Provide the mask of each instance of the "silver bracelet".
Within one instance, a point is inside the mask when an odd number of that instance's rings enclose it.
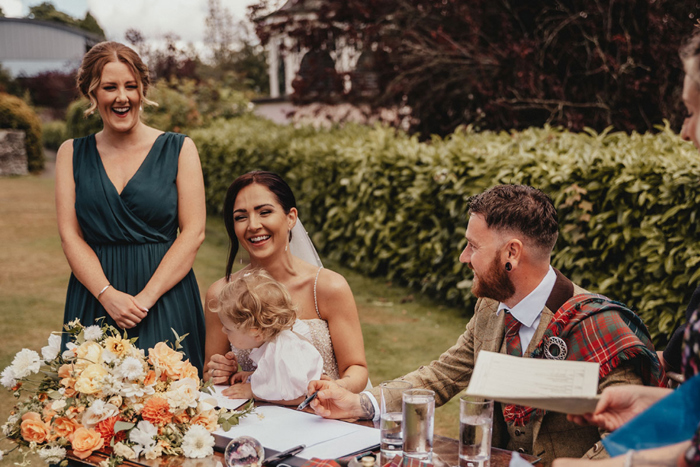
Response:
[[[96,297],[98,301],[100,297],[111,285],[111,284],[107,284],[96,296]]]
[[[633,463],[633,458],[635,451],[634,449],[627,451],[625,458],[624,465],[624,467],[632,467]]]

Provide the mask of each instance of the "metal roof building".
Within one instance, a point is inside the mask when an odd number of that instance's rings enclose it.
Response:
[[[14,77],[19,75],[32,76],[45,71],[69,71],[78,67],[86,51],[104,38],[86,31],[57,23],[21,18],[6,18],[0,17],[0,65]]]

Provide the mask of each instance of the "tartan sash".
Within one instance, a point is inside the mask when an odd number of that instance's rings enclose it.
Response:
[[[604,378],[623,361],[634,361],[637,372],[641,377],[645,385],[658,386],[663,374],[647,328],[636,314],[620,303],[598,294],[580,294],[569,299],[555,314],[538,345],[529,357],[534,358],[543,358],[544,348],[550,336],[557,336],[565,340],[568,350],[567,360],[596,362],[600,364],[599,379]],[[508,425],[523,426],[529,423],[533,415],[544,415],[546,411],[529,407],[508,404],[503,406],[503,415]]]

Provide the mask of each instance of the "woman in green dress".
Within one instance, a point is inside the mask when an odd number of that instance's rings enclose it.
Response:
[[[66,298],[64,322],[79,318],[84,325],[94,325],[96,319],[104,317],[106,322],[127,330],[130,337],[139,337],[135,344],[146,351],[160,341],[176,341],[172,329],[181,336],[189,334],[183,342],[185,355],[202,373],[205,327],[201,299],[192,268],[196,253],[204,238],[206,214],[203,178],[198,153],[192,140],[182,135],[163,132],[145,125],[140,118],[141,105],[154,103],[146,99],[149,83],[148,69],[136,52],[124,45],[114,42],[103,42],[94,46],[85,56],[78,74],[78,88],[92,103],[87,113],[99,112],[103,122],[103,130],[93,135],[64,142],[58,151],[56,163],[56,199],[58,226],[63,249],[72,270]]]

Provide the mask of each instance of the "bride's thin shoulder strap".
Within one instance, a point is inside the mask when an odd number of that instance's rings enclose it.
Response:
[[[322,319],[322,318],[319,311],[317,297],[317,287],[318,279],[321,269],[323,269],[322,265],[317,271],[317,273],[315,279],[313,293],[314,291],[314,297],[315,309],[317,314],[320,319]]]

